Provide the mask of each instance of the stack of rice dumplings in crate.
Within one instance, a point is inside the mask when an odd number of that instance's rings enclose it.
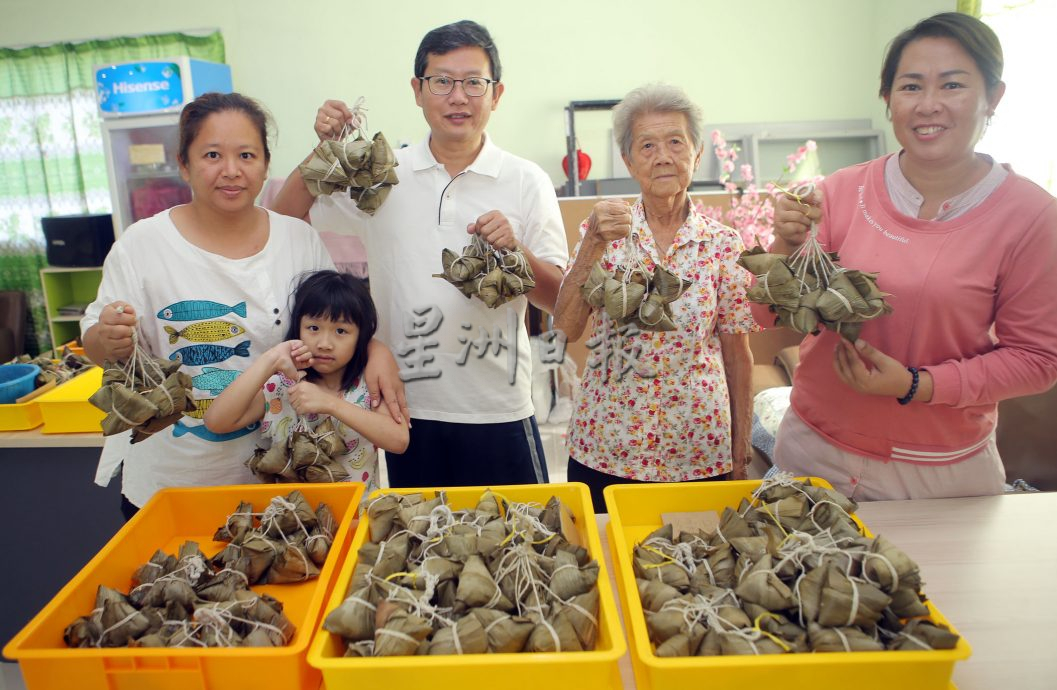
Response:
[[[484,493],[473,510],[452,510],[442,492],[435,497],[387,494],[373,500],[367,508],[371,539],[361,547],[346,600],[326,617],[323,628],[345,639],[347,656],[373,656],[576,651],[593,649],[598,632],[598,566],[583,547],[575,545],[562,530],[562,504],[554,497],[544,506],[508,501],[493,492]]]
[[[883,537],[865,538],[851,516],[857,505],[834,490],[796,481],[785,473],[762,482],[751,502],[744,501],[738,509],[725,508],[715,533],[683,532],[674,537],[672,524],[665,524],[633,549],[633,566],[650,638],[659,657],[774,654],[816,652],[953,649],[959,637],[930,618],[917,565],[907,555]]]

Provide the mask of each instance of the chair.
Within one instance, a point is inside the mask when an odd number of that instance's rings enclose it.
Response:
[[[1005,468],[1008,483],[1021,478],[1038,489],[1057,492],[1057,461],[1055,457],[1057,434],[1054,429],[1054,421],[1057,417],[1057,386],[1041,394],[1006,400],[1000,403],[996,435],[996,442]]]
[[[5,363],[24,352],[24,342],[26,329],[27,301],[25,293],[18,291],[0,291],[0,363]]]

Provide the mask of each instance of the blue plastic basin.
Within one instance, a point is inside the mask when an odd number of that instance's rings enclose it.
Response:
[[[19,398],[32,392],[35,388],[35,380],[40,371],[39,365],[31,364],[7,364],[0,366],[0,404],[8,404],[13,403]]]

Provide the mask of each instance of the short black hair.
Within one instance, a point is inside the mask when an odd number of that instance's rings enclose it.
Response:
[[[886,100],[891,93],[896,71],[904,49],[913,41],[923,38],[948,38],[957,42],[974,61],[984,79],[988,95],[991,95],[1001,81],[1004,61],[1000,41],[992,29],[979,19],[960,12],[947,12],[928,17],[896,36],[888,47],[881,71],[879,95]]]
[[[433,29],[424,36],[416,54],[414,66],[414,75],[419,78],[424,78],[429,54],[443,55],[463,47],[481,47],[488,57],[491,70],[491,78],[498,82],[501,78],[501,65],[496,46],[489,32],[482,24],[469,20],[463,20]]]
[[[248,117],[260,134],[266,164],[270,161],[270,151],[268,141],[268,123],[272,118],[256,100],[235,92],[229,93],[209,92],[201,95],[185,106],[180,114],[179,125],[178,161],[185,166],[188,165],[188,151],[206,119],[213,114],[229,111],[239,112]]]
[[[321,270],[303,275],[296,288],[286,340],[300,339],[301,320],[304,316],[351,322],[360,330],[352,358],[346,366],[341,383],[343,391],[350,390],[366,368],[368,346],[377,328],[377,313],[365,281],[350,274],[329,270]],[[317,378],[318,374],[309,367],[308,372],[310,379]]]

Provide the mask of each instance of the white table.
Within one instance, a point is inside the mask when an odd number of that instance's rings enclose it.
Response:
[[[973,650],[969,660],[955,664],[953,680],[959,690],[1053,690],[1057,684],[1057,492],[956,499],[875,502],[860,504],[859,517],[875,535],[884,534],[918,563],[925,581],[924,592],[965,638]],[[606,533],[607,515],[601,515],[598,521],[611,580],[614,572]],[[627,657],[620,664],[625,689],[636,687]]]

